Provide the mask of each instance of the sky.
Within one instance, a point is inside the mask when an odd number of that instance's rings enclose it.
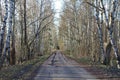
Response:
[[[56,13],[55,16],[55,22],[56,26],[59,26],[60,14],[62,10],[62,6],[63,2],[62,0],[53,0],[54,2],[54,8]]]

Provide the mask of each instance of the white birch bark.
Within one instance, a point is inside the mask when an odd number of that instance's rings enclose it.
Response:
[[[104,11],[104,15],[106,20],[106,24],[109,36],[109,39],[112,45],[112,47],[114,51],[115,56],[117,59],[117,64],[120,65],[120,55],[119,54],[117,44],[116,46],[112,33],[113,35],[113,27],[115,27],[114,23],[115,19],[116,9],[118,4],[118,0],[112,0],[112,4],[113,2],[112,6],[112,10],[110,16],[110,22],[107,16],[107,14],[105,8],[103,4],[103,0],[101,0],[102,6]],[[119,69],[119,66],[118,67]]]
[[[115,27],[114,23],[115,19],[116,10],[118,2],[118,0],[113,0],[113,9],[111,15],[111,20],[110,18],[111,21],[110,22],[111,24],[109,28],[108,29],[110,41],[112,45],[114,52],[115,55],[117,59],[118,68],[120,68],[119,64],[120,66],[120,56],[118,50],[117,45],[116,45],[112,35],[113,31],[113,27]]]
[[[8,57],[10,57],[10,38],[12,30],[12,20],[14,9],[14,0],[9,0],[8,14],[8,26],[7,24],[8,28],[8,32],[6,37],[6,41],[4,47],[2,58],[0,65],[0,68],[2,66],[6,57],[6,53],[8,52]]]
[[[6,25],[6,23],[8,15],[8,0],[5,0],[5,9],[6,11],[3,22],[3,25],[0,32],[0,58],[2,56],[2,52],[4,45],[4,37]]]
[[[100,53],[101,57],[100,55],[101,61],[103,63],[105,55],[105,53],[103,43],[103,38],[102,25],[103,21],[102,18],[103,19],[101,14],[101,20],[100,21],[99,14],[100,14],[98,9],[96,9],[96,18],[98,30],[99,38],[100,43],[101,55]],[[100,6],[100,2],[97,0],[96,1],[96,6],[100,7],[98,6]],[[100,59],[99,58],[99,60],[100,60]]]

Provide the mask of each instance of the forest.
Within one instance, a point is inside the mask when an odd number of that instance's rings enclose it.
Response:
[[[52,7],[52,3],[51,0],[29,0],[1,0],[0,11],[1,23],[0,40],[0,66],[1,68],[3,64],[7,62],[7,64],[13,65],[17,63],[23,62],[23,61],[32,59],[34,56],[43,55],[43,53],[45,53],[44,55],[51,52],[52,48],[56,45],[56,31],[54,23],[54,15],[55,13]]]
[[[69,55],[73,55],[80,58],[81,57],[85,57],[89,58],[94,62],[100,63],[111,66],[116,66],[116,64],[119,68],[120,55],[119,54],[120,45],[119,47],[120,41],[119,43],[120,37],[120,30],[119,26],[120,26],[119,20],[120,16],[120,4],[119,0],[72,0],[68,1],[65,1],[65,2],[62,15],[61,16],[59,31],[60,38],[59,38],[62,44],[61,45],[65,48],[63,48]]]
[[[63,4],[62,5],[62,11],[58,12],[56,10],[54,5],[56,0],[0,0],[0,69],[4,68],[5,67],[21,64],[27,61],[30,61],[38,57],[48,55],[50,56],[57,48],[61,48],[60,49],[64,55],[68,56],[75,59],[84,59],[88,61],[88,63],[96,65],[103,65],[107,67],[115,67],[116,69],[120,69],[120,0],[62,0]],[[58,13],[60,13],[59,18],[54,17]],[[55,21],[59,21],[56,25]]]

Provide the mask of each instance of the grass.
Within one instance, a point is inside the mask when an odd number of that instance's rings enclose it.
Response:
[[[83,65],[86,70],[99,78],[103,79],[101,78],[105,79],[103,78],[107,79],[106,78],[113,80],[119,80],[120,78],[120,69],[118,69],[114,66],[107,66],[97,62],[92,62],[92,60],[88,57],[83,57],[77,58],[73,56],[69,55],[65,55],[68,57],[74,60],[79,63],[80,63],[81,67],[83,67]],[[115,60],[113,60],[113,65],[115,65]]]
[[[77,58],[77,62],[84,64],[86,64],[90,65],[91,63],[91,59],[87,57],[80,57],[82,58]]]
[[[38,57],[29,61],[27,61],[22,64],[18,64],[13,66],[9,66],[5,67],[0,70],[0,80],[24,80],[28,78],[32,72],[44,62],[49,56],[50,55],[43,55],[45,56]]]
[[[66,54],[65,54],[67,57],[72,59],[78,62],[79,63],[90,65],[92,61],[89,57],[83,57],[85,56],[78,58],[72,55]]]

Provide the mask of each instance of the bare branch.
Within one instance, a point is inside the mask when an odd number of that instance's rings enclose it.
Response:
[[[86,3],[95,8],[99,10],[99,11],[103,11],[103,9],[94,5],[93,3],[88,2],[84,2],[82,3]]]

